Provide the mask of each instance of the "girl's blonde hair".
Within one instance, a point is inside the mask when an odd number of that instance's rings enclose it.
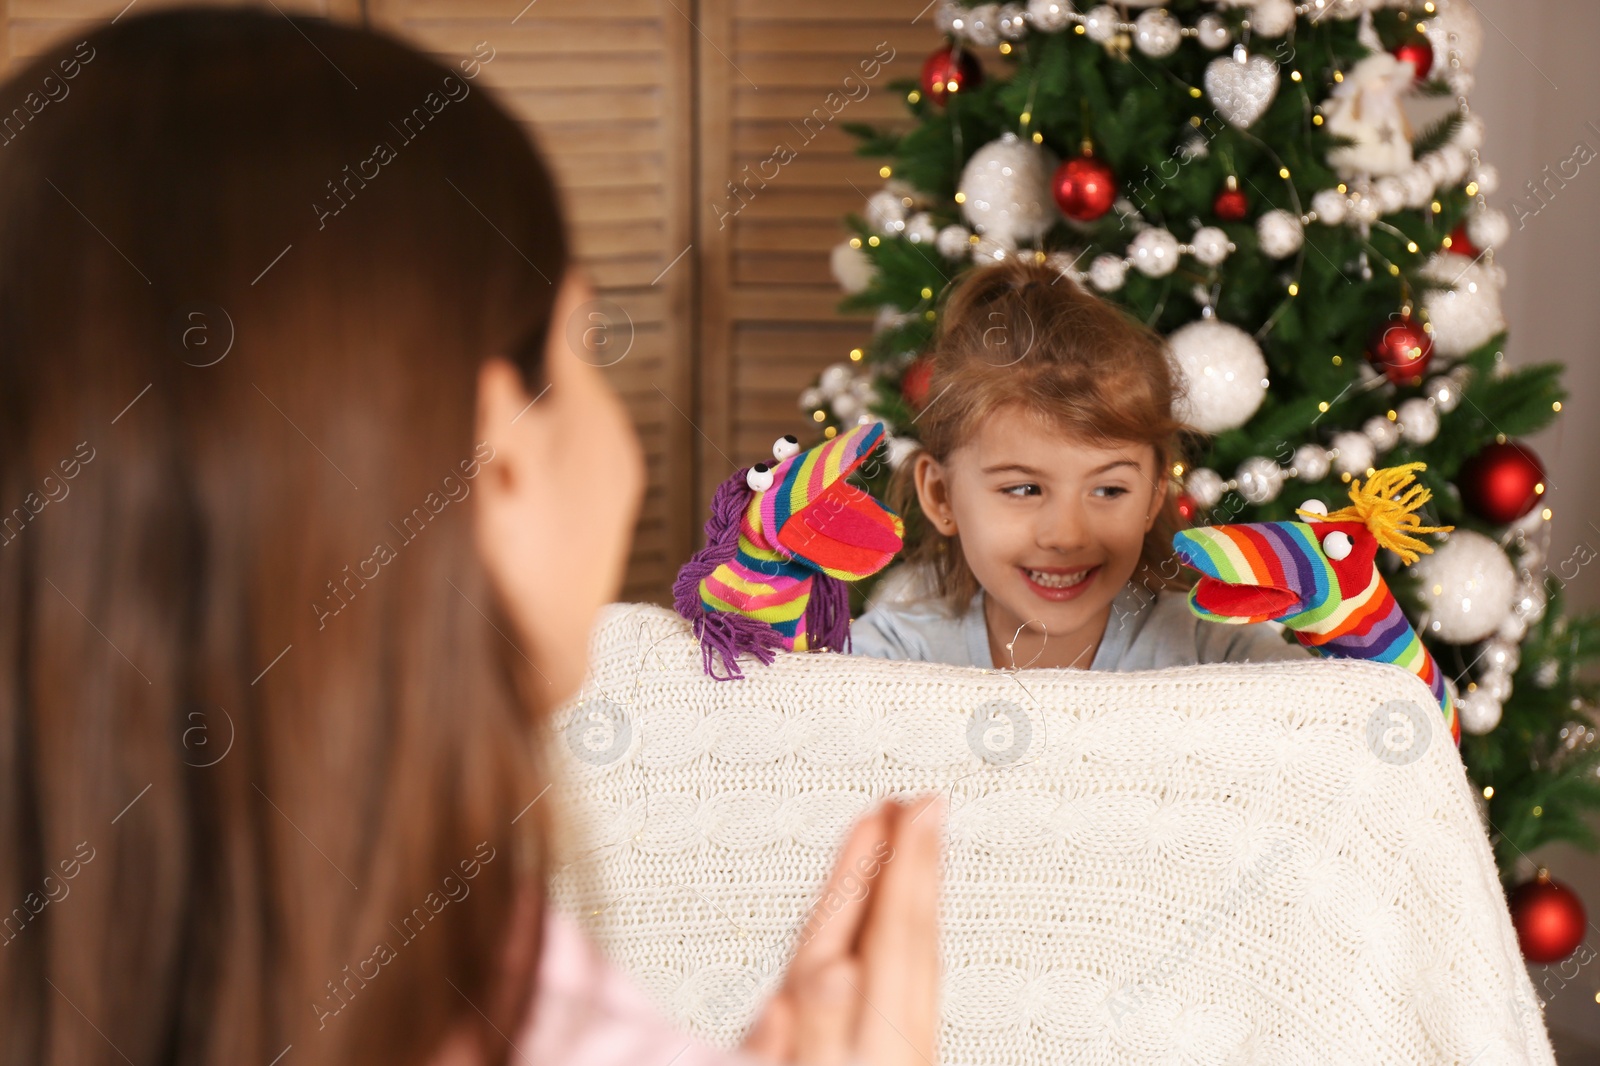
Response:
[[[944,536],[922,513],[913,475],[917,455],[924,451],[942,464],[975,433],[982,421],[1007,406],[1041,418],[1064,433],[1101,446],[1148,443],[1154,450],[1165,499],[1153,527],[1147,533],[1134,579],[1152,590],[1185,586],[1173,561],[1172,536],[1183,524],[1167,479],[1184,454],[1183,425],[1173,413],[1179,387],[1170,370],[1166,344],[1160,335],[1041,263],[1019,258],[969,272],[950,289],[933,349],[926,405],[916,422],[920,447],[897,466],[889,486],[890,505],[907,519],[905,561],[931,567],[935,589],[950,612],[962,611],[979,587],[955,536]]]

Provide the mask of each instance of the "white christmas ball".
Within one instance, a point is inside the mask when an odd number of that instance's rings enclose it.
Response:
[[[1358,222],[1371,223],[1377,220],[1381,213],[1381,206],[1375,196],[1368,195],[1354,198],[1349,209]]]
[[[1181,24],[1163,9],[1152,9],[1144,12],[1135,20],[1134,42],[1141,52],[1155,58],[1165,57],[1175,51],[1181,40]]]
[[[960,187],[965,196],[962,206],[963,215],[975,232],[1011,248],[1037,241],[1056,220],[1058,214],[1050,189],[1050,181],[1056,165],[1054,158],[1042,147],[1009,132],[999,139],[979,148],[968,161],[960,176]]]
[[[852,247],[848,240],[835,246],[830,255],[830,266],[834,277],[844,292],[854,294],[864,291],[876,276],[876,266],[859,247]]]
[[[1320,444],[1308,443],[1297,448],[1293,455],[1292,462],[1300,480],[1311,482],[1320,481],[1328,474],[1331,464],[1328,450]]]
[[[1251,504],[1267,503],[1276,498],[1282,488],[1284,477],[1282,468],[1269,458],[1258,456],[1246,459],[1240,466],[1235,476],[1240,494]]]
[[[1491,195],[1496,192],[1499,186],[1499,171],[1493,164],[1481,164],[1474,179],[1479,188],[1480,194]]]
[[[1101,254],[1091,262],[1088,274],[1091,284],[1100,292],[1111,292],[1120,289],[1124,285],[1127,269],[1127,262],[1122,258],[1108,254]]]
[[[1026,36],[1028,29],[1024,9],[1020,4],[1012,3],[1007,3],[1000,8],[998,24],[998,29],[1001,37],[1010,41],[1017,41]]]
[[[1250,24],[1252,32],[1271,38],[1282,37],[1294,26],[1296,17],[1293,3],[1288,0],[1259,0],[1250,11]]]
[[[1365,421],[1362,426],[1362,432],[1373,445],[1379,454],[1390,450],[1398,444],[1401,436],[1400,430],[1396,423],[1383,416],[1373,416]]]
[[[1035,28],[1043,32],[1054,32],[1062,29],[1069,23],[1069,14],[1072,9],[1069,0],[1029,0],[1027,7],[1027,16]]]
[[[958,21],[963,32],[965,27],[965,8],[953,0],[943,0],[936,9],[934,17],[934,24],[939,33],[946,35],[953,35],[957,30]]]
[[[823,370],[819,377],[818,385],[825,397],[833,397],[849,388],[853,377],[851,369],[843,363],[829,365]]]
[[[1430,204],[1437,186],[1436,182],[1423,167],[1411,166],[1401,173],[1398,178],[1402,188],[1404,197],[1403,204],[1408,207],[1420,208]]]
[[[1388,214],[1399,210],[1405,203],[1405,188],[1398,178],[1393,176],[1385,176],[1373,183],[1372,196],[1382,214]]]
[[[892,235],[901,232],[905,227],[906,209],[900,196],[889,190],[880,190],[869,197],[867,202],[866,219],[870,227],[876,232],[883,235]]]
[[[1414,397],[1401,403],[1397,410],[1401,437],[1409,443],[1424,444],[1431,442],[1437,435],[1439,427],[1439,417],[1435,406],[1422,397]]]
[[[1261,405],[1266,393],[1267,367],[1259,346],[1251,335],[1240,328],[1213,318],[1196,320],[1181,327],[1168,338],[1173,367],[1186,394],[1177,412],[1182,420],[1204,433],[1213,434],[1244,425]]]
[[[1261,245],[1261,253],[1272,259],[1285,259],[1300,250],[1306,241],[1306,231],[1294,214],[1275,208],[1256,220],[1256,239]]]
[[[930,215],[926,212],[918,212],[905,221],[904,235],[910,242],[918,244],[932,244],[936,240],[938,229]]]
[[[873,332],[877,333],[890,329],[898,328],[915,316],[911,313],[902,312],[894,304],[884,304],[879,307],[874,319]]]
[[[1479,15],[1467,0],[1447,0],[1426,23],[1426,33],[1436,58],[1436,65],[1442,67],[1449,66],[1468,71],[1473,69],[1481,56],[1483,32]]]
[[[1502,639],[1498,635],[1485,643],[1479,658],[1486,668],[1509,675],[1514,673],[1520,664],[1520,648],[1518,643]]]
[[[1440,412],[1449,413],[1457,407],[1461,398],[1461,384],[1447,376],[1440,375],[1430,379],[1424,384],[1424,391]]]
[[[1547,595],[1541,582],[1534,580],[1524,580],[1519,583],[1513,601],[1513,611],[1529,626],[1537,624],[1543,618],[1548,605]]]
[[[1225,482],[1217,472],[1208,468],[1197,468],[1190,471],[1185,482],[1185,490],[1201,510],[1209,510],[1220,501],[1225,490]]]
[[[1211,51],[1217,51],[1227,46],[1231,39],[1231,32],[1226,21],[1219,15],[1212,13],[1205,13],[1198,18],[1195,25],[1197,39],[1202,46]]]
[[[1081,283],[1086,275],[1080,272],[1077,265],[1082,253],[1076,250],[1060,250],[1047,254],[1044,264],[1062,277]]]
[[[1262,253],[1273,259],[1282,259],[1295,254],[1303,245],[1303,228],[1299,218],[1285,210],[1275,209],[1262,214],[1257,223],[1257,236]]]
[[[1462,731],[1474,735],[1484,735],[1496,728],[1501,720],[1503,709],[1501,704],[1489,699],[1486,693],[1476,691],[1459,695],[1455,701],[1456,712]]]
[[[1510,222],[1505,213],[1496,209],[1486,209],[1475,213],[1467,220],[1466,229],[1469,240],[1480,249],[1499,249],[1510,236],[1511,229]]]
[[[966,36],[974,43],[983,47],[993,47],[999,43],[999,5],[994,3],[985,3],[969,8],[966,13]]]
[[[1319,221],[1327,225],[1339,225],[1344,221],[1348,210],[1348,201],[1346,196],[1335,189],[1323,189],[1314,195],[1311,202],[1312,210]]]
[[[1501,305],[1499,277],[1480,262],[1463,262],[1462,256],[1438,255],[1420,271],[1423,277],[1447,288],[1428,289],[1421,302],[1431,327],[1435,354],[1449,358],[1459,358],[1481,346],[1507,327]]]
[[[1221,264],[1231,252],[1232,246],[1227,233],[1218,227],[1206,226],[1197,230],[1190,241],[1193,256],[1203,264],[1209,266],[1216,266]]]
[[[834,396],[830,406],[835,416],[844,421],[849,421],[855,418],[862,410],[860,402],[852,392],[846,391]]]
[[[826,399],[821,390],[813,385],[802,390],[798,400],[798,406],[803,411],[810,412],[820,408]]]
[[[1526,634],[1529,623],[1516,611],[1517,604],[1514,598],[1512,611],[1496,632],[1496,637],[1518,646]]]
[[[942,256],[951,259],[964,259],[969,254],[971,233],[964,226],[952,224],[940,229],[935,238],[935,247]]]
[[[1424,630],[1451,644],[1471,644],[1492,635],[1510,614],[1516,585],[1516,572],[1503,550],[1490,537],[1468,530],[1457,530],[1431,554],[1423,555],[1411,568],[1417,582],[1418,598],[1423,607],[1421,625]]]
[[[1179,243],[1176,237],[1163,228],[1151,227],[1140,231],[1129,245],[1128,256],[1134,268],[1151,277],[1162,277],[1171,273],[1178,265]]]
[[[1337,453],[1333,459],[1333,467],[1339,474],[1349,474],[1353,477],[1363,477],[1368,469],[1372,467],[1376,458],[1376,451],[1370,439],[1360,432],[1344,431],[1334,435],[1331,441],[1332,450]]]
[[[1117,11],[1109,5],[1101,5],[1090,10],[1084,17],[1084,31],[1090,40],[1103,44],[1112,40],[1118,34],[1119,19]]]
[[[971,245],[971,256],[974,264],[982,266],[994,265],[1004,261],[1013,254],[1014,249],[989,236],[984,236]]]
[[[1510,697],[1513,687],[1513,683],[1509,674],[1501,671],[1491,669],[1478,678],[1478,691],[1483,692],[1488,699],[1496,703],[1502,703]]]
[[[1454,132],[1451,143],[1467,153],[1482,148],[1487,126],[1479,115],[1474,112],[1461,121]]]
[[[1444,178],[1449,183],[1454,184],[1463,182],[1471,163],[1467,150],[1455,144],[1448,144],[1439,149],[1438,155],[1442,159],[1445,169]]]

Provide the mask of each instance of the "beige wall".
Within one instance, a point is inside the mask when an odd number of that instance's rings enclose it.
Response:
[[[1600,553],[1600,292],[1600,158],[1588,163],[1561,189],[1552,181],[1543,208],[1527,188],[1548,166],[1554,174],[1580,141],[1600,154],[1600,5],[1584,0],[1475,0],[1485,23],[1485,43],[1473,104],[1488,126],[1484,156],[1500,168],[1501,188],[1489,201],[1513,217],[1513,236],[1499,260],[1510,275],[1505,309],[1511,327],[1507,358],[1515,362],[1558,360],[1566,363],[1570,398],[1556,426],[1532,440],[1548,470],[1554,516],[1548,553],[1554,565],[1584,546]],[[1587,945],[1597,956],[1571,980],[1563,983],[1557,967],[1529,967],[1536,984],[1544,989],[1547,1021],[1558,1042],[1562,1064],[1600,1062],[1600,941],[1600,858],[1558,845],[1533,856],[1585,895],[1592,927]],[[1597,557],[1568,586],[1569,608],[1600,609],[1600,561]],[[1518,202],[1524,206],[1521,230],[1517,229]]]

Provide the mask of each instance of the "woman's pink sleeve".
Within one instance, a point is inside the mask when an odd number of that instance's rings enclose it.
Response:
[[[511,1062],[545,1066],[765,1066],[763,1061],[735,1052],[721,1050],[687,1034],[665,1019],[641,987],[607,960],[570,915],[547,904],[538,983],[532,1016],[519,1035]]]

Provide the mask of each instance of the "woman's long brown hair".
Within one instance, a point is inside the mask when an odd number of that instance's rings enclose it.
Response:
[[[426,1059],[449,1031],[478,1032],[487,1061],[502,1061],[531,1000],[547,826],[534,711],[516,695],[518,653],[472,547],[470,493],[495,462],[474,437],[475,368],[489,355],[513,355],[537,390],[543,344],[568,252],[552,179],[523,130],[489,98],[480,75],[494,42],[442,65],[377,34],[271,13],[185,11],[133,17],[52,49],[0,87],[0,116],[25,110],[0,147],[0,1061],[17,1064],[408,1063]]]

